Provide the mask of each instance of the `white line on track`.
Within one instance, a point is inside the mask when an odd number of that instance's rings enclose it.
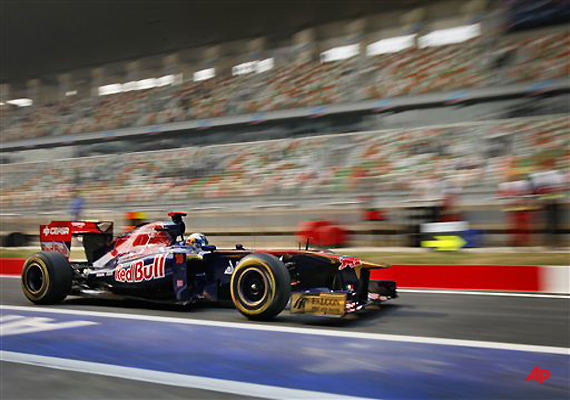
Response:
[[[4,274],[0,275],[0,278],[19,279],[22,277],[19,275],[2,275]]]
[[[355,339],[381,340],[399,342],[432,344],[441,345],[495,349],[533,352],[566,355],[570,355],[570,348],[535,345],[493,342],[458,339],[439,338],[362,332],[308,328],[302,328],[286,326],[257,324],[244,322],[244,323],[169,317],[134,314],[116,313],[82,310],[75,310],[56,308],[32,307],[5,305],[0,305],[0,310],[6,310],[30,312],[63,314],[132,320],[136,320],[204,326],[253,330],[302,334]]]
[[[566,299],[570,299],[569,295],[544,294],[538,293],[529,293],[507,292],[474,291],[456,290],[423,289],[404,289],[398,288],[397,291],[403,293],[424,293],[443,294],[466,295],[500,296],[509,297],[519,297],[542,298]]]
[[[10,362],[51,368],[120,378],[182,387],[193,388],[260,398],[275,399],[329,399],[334,400],[365,399],[361,397],[346,396],[327,393],[265,385],[188,375],[107,364],[60,358],[14,352],[0,351],[0,360]]]

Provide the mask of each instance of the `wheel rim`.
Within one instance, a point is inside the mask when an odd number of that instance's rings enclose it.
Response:
[[[269,289],[269,282],[266,275],[263,272],[256,268],[248,268],[240,275],[238,282],[238,289],[239,297],[243,302],[243,303],[249,307],[255,307],[264,303],[268,295]]]
[[[36,294],[40,292],[44,284],[45,279],[44,272],[43,268],[39,265],[33,262],[27,269],[25,275],[24,281],[27,288],[31,293]]]

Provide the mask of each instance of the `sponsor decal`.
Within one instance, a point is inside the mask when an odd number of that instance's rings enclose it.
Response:
[[[72,222],[72,226],[76,227],[81,228],[85,226],[85,223],[83,222]]]
[[[46,226],[43,230],[43,234],[46,236],[51,235],[68,235],[69,233],[69,228],[67,227],[51,227]]]
[[[231,275],[232,275],[235,270],[235,265],[231,262],[233,261],[229,260],[229,264],[227,268],[225,269],[224,274]]]
[[[437,235],[439,236],[434,236],[434,240],[423,240],[420,245],[425,248],[431,248],[440,251],[458,251],[468,243],[460,236],[456,235]]]
[[[181,253],[176,253],[175,256],[175,262],[178,264],[183,264],[185,261],[185,254]]]
[[[118,266],[115,270],[114,277],[116,282],[134,283],[163,278],[165,277],[165,263],[167,255],[163,254],[158,256],[150,263],[146,265],[144,264],[144,260],[140,260]]]
[[[63,242],[58,242],[50,241],[46,242],[44,241],[42,242],[41,243],[41,250],[44,251],[54,251],[62,254],[66,256],[66,257],[69,256],[69,249],[65,243]]]
[[[69,222],[61,221],[51,222],[49,225],[40,225],[40,241],[71,241],[71,226]]]
[[[294,293],[291,298],[291,313],[298,313],[328,314],[339,315],[344,315],[346,310],[346,294],[331,294],[309,295],[297,293]]]
[[[341,270],[348,267],[353,268],[362,264],[362,263],[359,259],[352,257],[344,256],[340,256],[339,259],[340,265],[338,269]]]

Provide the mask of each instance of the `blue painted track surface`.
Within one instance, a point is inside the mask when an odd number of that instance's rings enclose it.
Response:
[[[3,336],[0,346],[2,350],[139,368],[282,387],[356,396],[390,399],[470,398],[567,399],[570,392],[570,358],[566,355],[469,347],[328,336],[164,322],[111,318],[96,316],[55,314],[37,309],[33,311],[2,310],[2,314],[52,318],[56,322],[83,320],[98,323],[88,326],[25,334]],[[535,366],[550,370],[550,378],[541,384],[533,380],[525,381]]]

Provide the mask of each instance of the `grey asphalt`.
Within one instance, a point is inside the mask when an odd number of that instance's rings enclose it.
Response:
[[[562,298],[511,297],[483,295],[423,293],[400,293],[400,297],[378,308],[370,309],[343,319],[322,317],[292,315],[286,310],[270,324],[321,329],[339,329],[349,331],[433,337],[566,347],[570,346],[570,299]],[[174,305],[149,303],[141,301],[70,297],[62,304],[48,307],[118,313],[124,313],[255,324],[249,321],[233,308],[204,304],[183,307]],[[25,298],[21,290],[19,278],[0,278],[0,304],[36,307]]]
[[[290,315],[287,310],[270,324],[318,329],[338,329],[346,331],[405,335],[565,347],[570,347],[570,300],[566,298],[512,297],[481,295],[423,293],[401,293],[399,298],[379,308],[371,309],[344,319]],[[32,388],[28,388],[25,383],[33,378],[35,388],[45,388],[43,398],[83,398],[228,398],[228,395],[213,392],[169,387],[163,394],[161,385],[135,383],[117,378],[97,377],[90,375],[80,377],[82,396],[74,397],[78,387],[69,382],[75,381],[74,373],[56,370],[45,372],[46,368],[3,363],[0,373],[3,386],[1,398],[25,399],[34,397]],[[128,300],[112,300],[77,298],[68,298],[63,304],[52,307],[68,309],[165,316],[194,319],[250,323],[233,308],[207,305],[182,307]],[[4,305],[33,306],[22,294],[19,280],[12,278],[0,278],[0,303]]]

